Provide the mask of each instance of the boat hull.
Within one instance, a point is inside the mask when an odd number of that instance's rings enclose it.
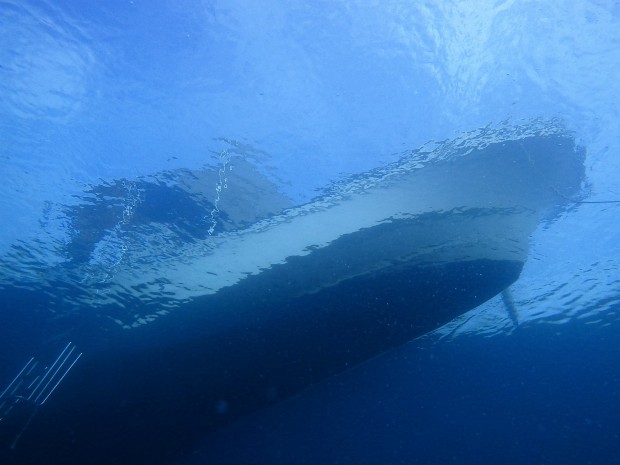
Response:
[[[448,142],[429,156],[409,156],[391,166],[356,177],[314,201],[239,228],[185,243],[179,250],[161,249],[161,233],[171,227],[155,222],[147,229],[122,222],[97,236],[98,246],[131,236],[136,240],[122,244],[121,251],[130,250],[93,285],[92,264],[75,261],[63,269],[49,267],[43,278],[26,283],[3,279],[1,289],[4,345],[14,353],[33,353],[73,341],[84,354],[51,398],[28,424],[19,446],[5,459],[18,463],[41,463],[51,456],[59,463],[168,463],[210,433],[247,414],[300,393],[305,388],[433,330],[500,293],[518,278],[528,254],[529,237],[540,223],[571,203],[568,199],[579,192],[584,175],[582,150],[562,131],[527,137],[517,130],[518,137],[470,146]],[[14,427],[2,435],[10,441],[15,437]],[[81,246],[89,235],[81,235]]]

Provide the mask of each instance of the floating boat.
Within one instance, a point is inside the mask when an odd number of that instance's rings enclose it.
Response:
[[[136,196],[112,202],[122,213],[95,234],[86,234],[90,207],[110,197],[102,194],[72,210],[77,229],[62,266],[47,270],[40,282],[29,275],[27,286],[14,277],[2,277],[0,293],[3,297],[8,344],[27,338],[33,349],[61,344],[49,334],[73,341],[83,354],[32,422],[10,458],[33,463],[53,455],[58,463],[165,463],[189,451],[202,437],[253,411],[294,396],[307,387],[435,329],[502,292],[518,278],[528,254],[529,237],[541,223],[573,205],[584,180],[584,151],[560,125],[549,122],[482,130],[404,154],[398,162],[342,181],[309,203],[293,208],[265,187],[245,192],[248,200],[264,193],[281,212],[266,209],[251,215],[233,201],[225,208],[224,193],[234,197],[234,189],[221,191],[228,178],[227,163],[216,177],[217,197],[204,200],[196,196],[196,182],[130,186]],[[164,199],[185,194],[193,203],[188,210],[164,214]],[[187,214],[203,221],[200,234],[179,227],[178,220]],[[18,333],[36,316],[38,323],[28,334]],[[168,189],[168,194],[154,195],[157,189]],[[107,189],[128,184],[115,181]],[[102,252],[113,248],[117,255]]]

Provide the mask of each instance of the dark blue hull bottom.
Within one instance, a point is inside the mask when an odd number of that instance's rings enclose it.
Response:
[[[237,285],[193,302],[186,318],[178,317],[142,333],[130,331],[125,342],[114,340],[113,351],[86,353],[49,402],[37,412],[14,451],[7,449],[16,434],[15,428],[27,420],[27,414],[0,425],[2,444],[2,463],[29,464],[164,464],[191,452],[206,435],[249,413],[295,395],[306,387],[433,330],[496,295],[517,279],[522,267],[521,262],[478,260],[420,267],[397,266],[381,273],[353,278],[309,294],[283,297],[287,293],[265,291],[260,278],[249,277]]]

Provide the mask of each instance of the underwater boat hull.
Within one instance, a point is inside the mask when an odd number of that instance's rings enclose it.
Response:
[[[167,463],[190,450],[207,434],[251,412],[298,394],[309,386],[433,330],[503,291],[517,279],[528,254],[529,237],[541,220],[579,190],[583,176],[583,154],[564,133],[496,142],[475,147],[450,147],[446,157],[416,169],[417,159],[359,179],[332,194],[239,231],[226,232],[189,245],[170,259],[151,258],[153,240],[146,236],[142,265],[118,267],[103,293],[59,279],[45,289],[3,286],[2,294],[7,305],[35,309],[45,306],[60,310],[69,305],[81,309],[63,319],[49,318],[46,331],[70,338],[84,355],[30,424],[18,446],[6,459],[16,463],[40,463],[51,456],[59,463]],[[23,321],[13,327],[24,328],[37,312],[19,314]],[[44,338],[33,330],[31,341]]]
[[[50,403],[42,409],[13,454],[19,463],[39,463],[51,455],[61,463],[166,463],[187,452],[206,435],[251,412],[292,396],[310,385],[406,342],[435,328],[492,297],[518,278],[522,264],[518,262],[481,260],[424,267],[406,267],[377,276],[353,278],[337,286],[292,300],[267,299],[250,304],[231,290],[228,296],[217,296],[231,304],[243,304],[252,310],[240,315],[236,326],[201,339],[199,329],[188,339],[173,346],[153,348],[148,351],[131,351],[121,354],[100,353],[79,363]],[[274,305],[278,306],[279,315],[269,314]]]

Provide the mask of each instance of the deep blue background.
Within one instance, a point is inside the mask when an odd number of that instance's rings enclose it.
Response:
[[[454,463],[461,464],[526,463],[549,464],[620,464],[620,385],[618,324],[596,329],[582,324],[569,324],[559,328],[547,326],[520,328],[511,335],[492,338],[468,337],[448,343],[417,341],[313,388],[297,398],[255,415],[208,439],[193,459],[183,463],[254,464],[380,464],[435,464]]]

